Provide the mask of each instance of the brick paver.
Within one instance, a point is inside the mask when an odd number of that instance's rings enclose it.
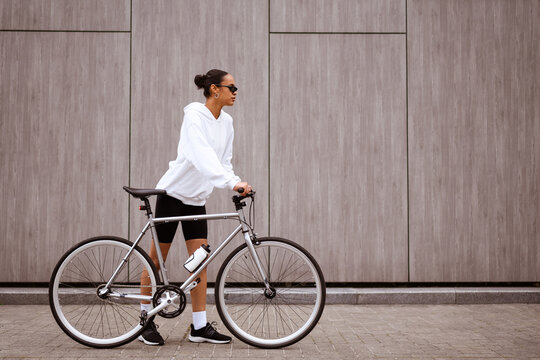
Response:
[[[137,341],[115,349],[92,349],[78,344],[65,335],[54,321],[47,305],[0,305],[0,359],[121,359],[258,358],[275,359],[286,358],[347,359],[500,359],[540,359],[540,304],[499,304],[488,305],[328,305],[319,324],[310,335],[300,342],[284,349],[267,350],[250,347],[236,339],[228,345],[192,344],[186,338],[191,317],[189,311],[174,319],[158,319],[159,330],[166,339],[166,346],[156,347],[145,346]],[[208,308],[210,320],[218,320],[215,306]],[[219,330],[228,333],[222,324]]]

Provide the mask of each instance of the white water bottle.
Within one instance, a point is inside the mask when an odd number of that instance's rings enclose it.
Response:
[[[209,245],[202,244],[200,248],[199,248],[188,258],[184,264],[185,269],[189,271],[189,272],[193,272],[207,257],[210,252],[210,248]]]

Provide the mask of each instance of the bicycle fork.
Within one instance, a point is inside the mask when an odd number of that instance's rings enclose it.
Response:
[[[254,233],[252,239],[251,233],[248,228],[245,221],[245,215],[242,208],[237,208],[240,218],[244,220],[241,224],[242,228],[242,232],[249,251],[258,271],[265,286],[265,296],[273,298],[276,293],[275,289],[270,286],[268,277],[264,270],[260,260],[255,250],[254,241],[255,237]]]
[[[263,268],[259,258],[255,250],[254,245],[248,232],[244,232],[244,237],[250,253],[265,286],[265,296],[275,297],[275,289],[270,286],[268,278]]]

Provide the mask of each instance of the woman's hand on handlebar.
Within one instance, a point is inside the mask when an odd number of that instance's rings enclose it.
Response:
[[[238,182],[235,186],[233,190],[240,193],[241,195],[245,196],[252,191],[252,187],[246,182]]]

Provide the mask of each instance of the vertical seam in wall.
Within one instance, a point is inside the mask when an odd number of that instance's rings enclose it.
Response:
[[[409,166],[409,139],[408,135],[409,131],[408,116],[408,94],[409,90],[408,85],[408,16],[407,12],[408,4],[407,0],[405,0],[405,24],[406,26],[405,31],[406,65],[406,130],[406,155],[407,177],[407,268],[408,282],[411,282],[410,275],[410,195]]]
[[[270,94],[271,90],[270,86],[271,68],[270,43],[271,34],[270,30],[270,5],[271,7],[270,0],[268,0],[268,36],[267,40],[268,62],[268,81],[268,105],[268,120],[267,124],[268,138],[268,149],[267,147],[268,154],[267,158],[268,162],[268,183],[267,194],[268,192],[267,200],[268,204],[267,207],[268,213],[267,217],[268,223],[268,227],[267,231],[269,237],[271,234],[271,195],[270,197],[271,189],[271,148],[270,127],[271,123],[270,122],[270,106],[271,108],[270,101],[271,101]]]
[[[130,0],[130,29],[129,33],[130,39],[129,69],[129,111],[128,134],[128,186],[131,186],[131,139],[132,99],[132,14],[133,0]],[[128,197],[128,213],[127,211],[128,221],[128,241],[130,238],[130,220],[131,196],[127,195]]]

